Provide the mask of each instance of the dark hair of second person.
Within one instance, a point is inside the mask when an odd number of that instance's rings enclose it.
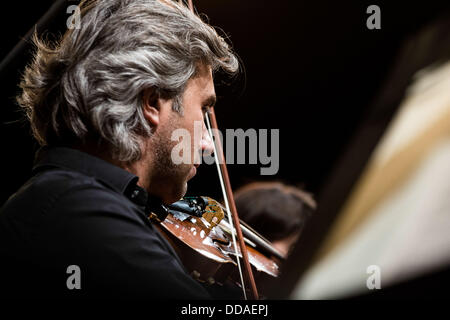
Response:
[[[312,195],[298,188],[284,184],[280,182],[255,182],[246,185],[238,189],[234,195],[236,204],[237,210],[241,219],[266,238],[278,249],[284,254],[288,254],[293,245],[297,240],[307,221],[316,208],[316,203],[313,198]]]

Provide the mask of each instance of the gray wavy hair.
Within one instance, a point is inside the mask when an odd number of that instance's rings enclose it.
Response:
[[[17,98],[19,105],[24,108],[29,119],[34,136],[41,145],[49,145],[70,143],[83,143],[93,138],[107,144],[112,157],[120,161],[135,161],[141,157],[141,143],[143,137],[150,137],[152,129],[142,114],[143,92],[150,87],[163,97],[174,100],[173,109],[182,114],[181,98],[188,80],[195,76],[199,61],[211,66],[213,71],[222,69],[230,73],[236,73],[239,67],[238,60],[225,40],[210,26],[184,6],[171,1],[155,0],[95,0],[81,2],[81,28],[68,30],[59,42],[53,44],[39,39],[35,33],[33,39],[36,49],[33,60],[26,68],[20,86],[23,92]]]

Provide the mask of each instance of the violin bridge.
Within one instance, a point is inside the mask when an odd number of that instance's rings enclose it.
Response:
[[[220,222],[224,217],[224,212],[222,208],[219,203],[215,200],[211,198],[207,197],[203,197],[207,202],[204,212],[202,216],[208,223],[206,227],[210,230],[219,224]]]

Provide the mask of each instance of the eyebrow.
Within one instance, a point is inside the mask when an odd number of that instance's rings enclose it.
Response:
[[[211,95],[207,97],[203,102],[203,106],[213,107],[215,104],[217,100],[216,95]]]

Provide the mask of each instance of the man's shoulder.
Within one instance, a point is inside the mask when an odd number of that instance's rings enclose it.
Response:
[[[98,247],[102,247],[102,241],[90,241],[99,238],[103,239],[116,237],[124,232],[154,238],[153,230],[143,210],[132,202],[124,195],[93,177],[68,170],[52,169],[43,171],[33,177],[13,196],[4,205],[0,214],[0,229],[9,234],[11,239],[16,238],[20,241],[32,239],[36,245],[40,245],[42,241],[57,239],[66,245],[81,246],[82,242],[86,240],[86,247],[93,249],[95,243]]]
[[[38,173],[29,180],[18,192],[18,194],[25,193],[40,193],[59,194],[63,194],[72,190],[82,189],[97,188],[102,185],[97,182],[95,178],[76,171],[57,168],[45,170]]]
[[[94,177],[75,171],[56,168],[54,169],[44,170],[31,177],[16,193],[12,195],[4,205],[2,209],[3,214],[10,212],[17,214],[21,212],[26,212],[31,210],[36,213],[46,214],[51,211],[56,205],[61,204],[69,211],[81,205],[85,208],[89,206],[94,207],[98,206],[106,202],[110,205],[114,205],[123,207],[123,203],[126,198],[122,195]]]
[[[83,276],[83,290],[78,292],[80,297],[127,296],[150,297],[189,297],[208,298],[207,293],[186,273],[176,255],[159,233],[146,218],[144,212],[121,194],[103,185],[94,179],[65,171],[57,171],[50,173],[43,173],[35,176],[7,203],[6,208],[0,215],[0,256],[9,263],[0,266],[0,271],[13,272],[12,282],[7,287],[17,291],[22,296],[24,288],[34,288],[45,296],[62,296],[72,293],[64,289],[67,278],[66,268],[71,265],[79,266]],[[29,274],[28,269],[23,270],[22,265],[44,275],[36,279],[35,273]],[[6,273],[0,272],[0,281]]]

